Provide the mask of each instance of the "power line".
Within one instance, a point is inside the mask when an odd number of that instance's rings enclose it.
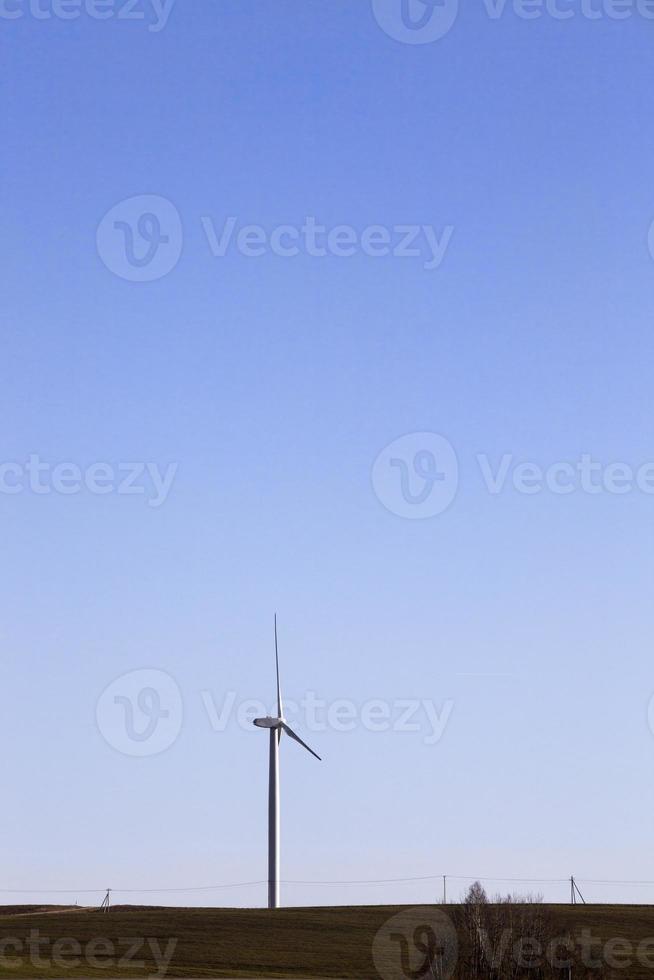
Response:
[[[420,881],[441,880],[445,877],[454,880],[476,880],[502,883],[506,882],[525,883],[546,883],[559,884],[568,882],[570,878],[560,879],[518,878],[497,878],[474,875],[444,875],[433,875],[382,879],[338,880],[286,880],[284,884],[301,885],[350,885],[385,884]]]
[[[112,888],[110,893],[132,894],[163,893],[203,891],[209,891],[226,888],[232,888],[254,886],[266,883],[265,880],[243,882],[223,883],[214,885],[181,887],[147,888],[138,889],[130,888]],[[87,889],[8,889],[0,888],[0,894],[106,894],[107,888]]]
[[[494,883],[543,884],[570,884],[571,878],[498,877],[479,875],[449,875],[435,874],[431,875],[370,879],[284,879],[282,884],[294,886],[340,886],[363,885],[382,885],[441,880],[445,878],[460,881],[478,881]],[[266,879],[213,884],[198,886],[183,886],[155,888],[112,888],[111,893],[132,894],[152,894],[198,892],[205,892],[226,889],[258,886],[266,883]],[[99,894],[106,895],[107,888],[83,889],[70,889],[50,888],[46,889],[26,888],[17,889],[0,887],[0,894]],[[574,878],[575,883],[588,885],[623,886],[654,886],[654,880],[604,879],[588,879]]]
[[[601,885],[623,885],[646,886],[654,886],[654,880],[604,880],[582,879],[574,879],[582,884]]]
[[[430,875],[380,879],[351,879],[347,880],[331,879],[283,879],[282,884],[299,886],[318,885],[336,886],[341,885],[370,885],[402,883],[443,879],[443,875]],[[251,881],[237,882],[200,886],[149,888],[111,888],[112,893],[118,892],[126,894],[167,893],[199,891],[210,891],[220,889],[254,886],[267,883],[266,879]],[[0,894],[91,894],[106,893],[106,889],[8,889],[0,888]],[[495,878],[474,876],[461,876],[449,875],[445,877],[455,880],[478,880],[494,882],[551,883],[556,884],[565,883],[570,879]]]

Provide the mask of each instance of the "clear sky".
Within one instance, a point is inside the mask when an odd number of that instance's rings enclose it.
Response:
[[[251,697],[273,706],[272,615],[279,611],[283,687],[288,699],[317,698],[332,710],[326,723],[296,711],[295,728],[324,759],[320,764],[287,739],[282,744],[282,879],[343,881],[439,875],[654,880],[654,738],[648,724],[652,671],[652,382],[654,269],[647,238],[654,215],[654,24],[643,5],[618,21],[607,3],[565,0],[529,20],[517,6],[475,3],[439,9],[412,0],[413,26],[402,20],[399,0],[178,1],[166,15],[150,4],[86,9],[4,0],[0,18],[2,265],[1,593],[2,887],[26,890],[23,900],[56,900],[52,890],[114,889],[178,887],[257,881],[266,877],[267,744],[265,734],[237,719]],[[282,886],[285,903],[416,902],[440,895],[439,881],[395,884]],[[115,896],[120,900],[200,904],[265,904],[265,885],[211,892]],[[586,885],[587,898],[654,901],[654,889]],[[533,888],[563,900],[567,887],[551,883]],[[401,730],[408,700],[418,731]]]

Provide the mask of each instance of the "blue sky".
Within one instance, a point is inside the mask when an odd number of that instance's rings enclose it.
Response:
[[[0,725],[4,733],[3,882],[7,888],[36,889],[151,888],[252,881],[265,878],[267,748],[263,734],[231,720],[215,732],[205,705],[273,698],[272,613],[279,612],[283,683],[289,698],[349,699],[358,711],[354,731],[312,730],[300,713],[296,728],[325,759],[320,765],[289,741],[282,746],[282,877],[309,881],[447,875],[654,880],[651,697],[652,494],[633,486],[626,492],[521,493],[513,467],[594,461],[638,468],[653,460],[651,376],[654,267],[647,240],[654,214],[652,116],[654,22],[634,8],[626,19],[588,18],[574,2],[570,20],[525,19],[512,4],[495,18],[482,3],[463,5],[450,31],[431,43],[407,44],[383,30],[368,0],[175,3],[162,30],[144,0],[141,19],[42,16],[7,1],[0,16],[3,236],[2,465],[8,492],[1,492],[2,582]],[[184,708],[167,751],[136,758],[117,749],[97,703],[109,684],[139,668],[170,675]],[[449,508],[420,520],[394,513],[401,466],[389,465],[380,485],[370,474],[384,448],[412,433],[438,433],[452,446],[459,468]],[[285,886],[286,903],[421,902],[440,893],[438,881],[392,885]],[[125,232],[145,196],[172,257],[170,271],[150,281],[132,281]],[[353,255],[275,254],[268,237],[283,225],[300,232],[309,216],[328,230],[347,225],[357,237]],[[427,702],[448,719],[435,745],[423,713],[418,732],[368,730],[361,708],[377,698],[396,720],[397,699]],[[30,455],[50,467],[69,462],[82,476],[101,463],[109,492],[34,492],[23,469]],[[438,268],[424,269],[427,256],[393,255],[399,225],[452,232]],[[212,255],[205,228],[221,230],[228,218],[264,229],[264,254],[254,258],[232,243],[224,257]],[[150,895],[151,901],[262,905],[264,885],[219,892]],[[160,507],[144,470],[141,494],[118,492],[131,463],[175,475]],[[652,900],[654,889],[588,885],[588,897]],[[389,237],[389,255],[366,255],[361,236],[374,225]],[[509,456],[507,483],[490,494],[478,457],[494,469]],[[568,895],[564,885],[533,886],[554,900]],[[403,460],[420,490],[413,449]]]

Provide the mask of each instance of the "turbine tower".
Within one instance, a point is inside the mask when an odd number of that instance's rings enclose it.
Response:
[[[279,748],[282,732],[286,733],[320,761],[320,757],[288,726],[284,718],[280,686],[277,634],[277,618],[275,613],[274,628],[277,692],[277,717],[267,717],[254,720],[254,725],[260,728],[269,729],[269,793],[268,818],[268,909],[279,908],[280,832],[279,779]]]

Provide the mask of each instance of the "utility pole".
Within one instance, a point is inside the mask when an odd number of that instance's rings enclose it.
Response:
[[[105,896],[100,907],[100,911],[107,913],[110,909],[110,901],[111,889],[107,889],[106,895]]]
[[[571,904],[576,906],[577,902],[577,896],[583,904],[587,904],[573,876],[572,875],[570,880],[571,886]]]
[[[443,875],[443,905],[447,904],[447,894],[446,879],[446,875]]]

